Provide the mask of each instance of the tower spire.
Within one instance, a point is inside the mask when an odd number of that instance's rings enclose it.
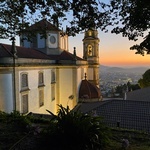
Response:
[[[100,41],[98,37],[98,31],[94,28],[90,28],[89,30],[85,31],[85,33],[83,41],[83,58],[87,60],[88,64],[88,71],[87,69],[88,81],[89,81],[94,84],[98,87],[99,87],[99,41]]]

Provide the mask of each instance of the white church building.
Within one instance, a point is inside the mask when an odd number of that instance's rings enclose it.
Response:
[[[31,112],[35,113],[46,114],[48,110],[54,113],[56,113],[58,109],[58,105],[60,104],[65,107],[68,105],[70,109],[74,108],[79,102],[84,102],[101,101],[101,95],[99,85],[99,42],[98,33],[96,29],[90,29],[86,31],[84,36],[83,43],[83,58],[76,56],[76,48],[72,49],[73,53],[69,52],[68,47],[68,36],[62,31],[53,25],[49,22],[45,20],[42,20],[29,27],[28,31],[34,31],[35,34],[32,38],[32,40],[27,40],[27,34],[23,33],[20,37],[20,46],[15,46],[15,42],[13,40],[12,45],[4,44],[0,43],[0,111],[3,111],[9,113],[15,110],[19,111],[20,113],[27,114]],[[41,37],[40,28],[45,28],[46,37]]]

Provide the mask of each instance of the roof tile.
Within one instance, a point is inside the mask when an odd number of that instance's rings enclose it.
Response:
[[[62,60],[83,60],[83,59],[77,56],[75,56],[69,52],[64,50],[60,55],[59,59]]]
[[[41,29],[39,30],[43,29],[46,30],[44,29],[51,31],[62,31],[54,25],[49,22],[45,19],[42,20],[32,25],[27,29],[30,30],[37,30]]]
[[[20,58],[27,58],[42,59],[51,59],[50,56],[47,55],[37,50],[31,48],[27,48],[18,46],[16,46],[17,52],[17,56]],[[11,57],[13,56],[11,52],[11,50],[12,46],[10,45],[4,44],[0,44],[1,45],[0,52],[0,57]]]

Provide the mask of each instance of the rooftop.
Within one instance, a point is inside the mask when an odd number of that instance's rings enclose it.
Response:
[[[90,113],[102,117],[104,122],[109,126],[113,127],[117,127],[131,129],[140,130],[148,132],[150,132],[150,101],[144,101],[126,100],[119,100],[114,99],[110,100],[96,102],[88,103],[82,103],[77,106],[81,112],[86,113]]]
[[[150,103],[150,87],[145,87],[147,88],[144,88],[136,90],[129,92],[126,93],[126,99],[133,100],[142,101],[140,100],[145,101],[149,101]]]

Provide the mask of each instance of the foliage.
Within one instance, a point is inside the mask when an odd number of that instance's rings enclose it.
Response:
[[[141,88],[140,87],[138,84],[132,84],[128,81],[127,83],[128,91],[133,91]]]
[[[68,35],[74,36],[81,31],[94,27],[99,28],[103,31],[107,32],[110,25],[112,28],[112,33],[118,34],[122,33],[122,36],[126,37],[130,40],[137,40],[139,36],[144,37],[143,41],[138,45],[131,46],[131,50],[137,49],[136,54],[140,54],[144,55],[145,51],[148,55],[150,52],[150,34],[149,30],[150,26],[150,5],[149,0],[110,0],[110,3],[98,0],[60,0],[54,1],[56,0],[43,0],[39,1],[35,0],[33,1],[23,0],[25,1],[17,0],[13,0],[7,1],[1,0],[0,7],[0,38],[10,38],[14,37],[20,34],[26,27],[26,29],[32,24],[44,18],[45,18],[54,24],[58,27],[63,27],[67,25],[66,31]],[[144,34],[148,34],[145,36]]]
[[[24,116],[17,111],[14,111],[9,114],[4,112],[0,112],[0,121],[6,124],[11,124],[10,128],[11,127],[14,131],[22,131],[20,132],[24,131],[28,131],[28,127],[30,126],[30,122],[28,118],[25,116]]]
[[[48,133],[47,138],[43,138],[43,134],[40,133],[35,135],[31,133],[26,132],[19,130],[14,130],[11,126],[13,125],[9,122],[8,121],[8,116],[11,121],[10,117],[10,114],[4,113],[5,112],[0,112],[0,149],[19,149],[26,150],[24,149],[40,150],[49,149],[53,150],[53,147],[54,143],[52,144],[53,141],[55,142],[57,147],[54,147],[54,150],[58,150],[56,149],[60,143],[62,145],[61,141],[55,141],[54,140],[53,137],[50,137],[50,133],[48,132],[47,126],[51,127],[50,126],[48,117],[46,122],[48,123],[44,122],[44,127],[43,125],[43,121],[40,125],[39,122],[41,122],[41,117],[38,122],[38,118],[36,116],[36,123],[34,122],[34,124],[43,128],[46,129],[46,134]],[[119,128],[111,128],[110,131],[112,135],[110,138],[109,145],[108,143],[104,149],[105,150],[122,150],[121,146],[121,142],[123,138],[127,138],[128,139],[130,143],[129,150],[149,150],[150,144],[150,134],[139,131],[123,129]],[[20,118],[19,112],[15,112],[15,114],[12,114],[13,118],[15,116]],[[19,143],[14,147],[13,148],[14,143],[15,143],[21,140],[22,138],[23,140],[23,141]],[[31,118],[27,116],[21,116],[22,117],[30,120]],[[54,125],[54,121],[52,124],[53,129],[56,129]],[[45,140],[49,141],[46,143],[49,145],[45,145]],[[33,115],[32,117],[32,121],[34,121],[34,117]],[[76,139],[80,141],[80,136]],[[58,149],[62,150],[62,148]],[[69,142],[68,140],[67,143]]]
[[[7,119],[7,123],[11,123],[11,126],[13,130],[20,131],[28,131],[30,124],[30,123],[29,119],[25,116],[24,116],[17,111],[14,111],[8,115]]]
[[[28,28],[28,26],[44,18],[45,18],[51,22],[53,22],[57,27],[61,27],[62,23],[67,23],[67,33],[70,35],[74,35],[90,27],[104,27],[107,23],[108,21],[107,16],[108,12],[106,10],[104,13],[104,8],[105,4],[103,3],[97,3],[97,1],[93,0],[87,1],[89,0],[78,0],[80,1],[72,0],[61,0],[53,1],[55,0],[48,1],[50,0],[43,0],[39,1],[35,0],[33,1],[23,0],[25,1],[18,0],[14,0],[6,1],[2,0],[0,4],[0,37],[3,38],[9,38],[14,37],[19,34],[23,29]],[[67,22],[64,21],[67,20]],[[72,16],[70,17],[67,16]]]
[[[58,114],[56,115],[52,114],[49,110],[49,113],[53,115],[53,119],[51,121],[49,125],[49,128],[45,130],[45,133],[46,137],[44,140],[45,142],[45,139],[48,139],[48,144],[54,147],[56,148],[54,149],[60,149],[58,148],[69,150],[77,150],[75,149],[82,150],[99,150],[106,146],[107,143],[108,145],[109,137],[109,131],[107,127],[102,123],[100,118],[91,116],[92,115],[83,114],[77,111],[76,112],[72,111],[69,110],[69,107],[65,108],[60,105],[59,104],[60,109],[58,110]],[[59,144],[57,144],[57,141],[59,141]]]
[[[122,36],[127,37],[128,37],[129,40],[137,40],[139,36],[143,37],[145,32],[147,35],[146,37],[145,35],[144,41],[139,44],[141,45],[135,45],[131,47],[132,50],[135,49],[137,50],[136,54],[140,54],[144,55],[144,52],[150,53],[150,32],[146,32],[150,30],[150,5],[149,0],[111,0],[110,3],[110,11],[113,13],[110,13],[111,17],[111,20],[112,24],[114,27],[112,31],[112,33],[116,33],[117,34],[122,33]]]
[[[138,84],[132,84],[129,82],[126,83],[128,84],[118,85],[115,90],[116,92],[117,93],[118,93],[122,96],[124,96],[125,91],[126,92],[133,91],[141,88],[140,87]]]
[[[30,122],[26,117],[26,116],[21,115],[19,112],[15,111],[11,113],[8,113],[10,114],[4,112],[0,112],[0,134],[1,132],[0,137],[0,149],[10,149],[11,146],[28,133],[29,133]]]
[[[150,87],[150,69],[149,69],[141,76],[144,78],[139,79],[139,81],[138,82],[141,88]]]

